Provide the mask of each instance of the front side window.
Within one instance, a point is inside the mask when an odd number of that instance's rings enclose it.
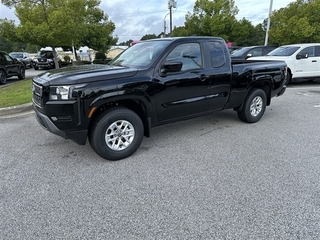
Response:
[[[312,47],[308,47],[300,51],[298,55],[303,55],[308,54],[308,57],[314,57],[315,55],[315,47],[311,46]]]
[[[262,48],[255,48],[251,50],[247,53],[250,54],[251,57],[260,56],[262,55]]]
[[[201,49],[199,44],[197,43],[184,43],[186,44],[181,44],[175,47],[168,55],[166,59],[166,62],[182,62],[182,67],[181,71],[184,71],[194,69],[202,68],[202,64]]]

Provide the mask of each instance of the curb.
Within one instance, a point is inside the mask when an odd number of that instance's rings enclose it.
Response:
[[[0,117],[2,116],[6,116],[11,115],[24,113],[29,112],[33,110],[33,104],[31,103],[26,103],[28,104],[24,104],[16,106],[8,107],[4,108],[0,108]]]

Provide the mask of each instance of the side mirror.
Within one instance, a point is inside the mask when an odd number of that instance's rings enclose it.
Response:
[[[308,53],[304,53],[306,54],[298,54],[296,57],[296,59],[307,59],[308,57]]]
[[[165,74],[169,72],[177,72],[181,71],[182,67],[182,62],[167,62],[162,66],[161,71],[162,72],[160,73]]]
[[[248,53],[247,56],[247,58],[252,57],[254,55],[250,53]]]

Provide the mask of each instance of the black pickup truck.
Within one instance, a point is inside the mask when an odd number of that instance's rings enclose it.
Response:
[[[264,113],[266,106],[270,105],[272,97],[279,96],[285,92],[286,84],[287,68],[285,62],[244,62],[231,63],[230,55],[224,40],[217,37],[185,37],[181,38],[165,38],[140,42],[129,48],[106,65],[88,65],[52,70],[33,78],[33,102],[37,120],[44,128],[53,133],[82,145],[86,143],[87,137],[95,152],[105,159],[112,160],[118,160],[128,157],[137,150],[144,136],[149,137],[151,128],[163,124],[194,117],[220,110],[227,109],[234,109],[242,121],[250,123],[257,122]]]

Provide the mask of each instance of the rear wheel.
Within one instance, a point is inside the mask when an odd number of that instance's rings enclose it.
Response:
[[[89,135],[89,141],[93,149],[97,154],[106,159],[111,160],[119,160],[128,157],[134,153],[139,147],[143,138],[143,125],[141,120],[139,116],[134,112],[126,108],[119,108],[121,107],[111,109],[104,114],[99,117],[93,125]]]
[[[3,70],[0,70],[0,84],[5,84],[7,79],[6,74]]]
[[[252,89],[246,98],[244,102],[244,104],[242,110],[237,112],[238,114],[239,119],[245,122],[250,123],[254,123],[260,120],[263,115],[265,111],[267,98],[266,97],[266,93],[261,89]]]
[[[25,68],[23,67],[21,67],[19,71],[20,71],[18,77],[20,80],[25,79]]]

